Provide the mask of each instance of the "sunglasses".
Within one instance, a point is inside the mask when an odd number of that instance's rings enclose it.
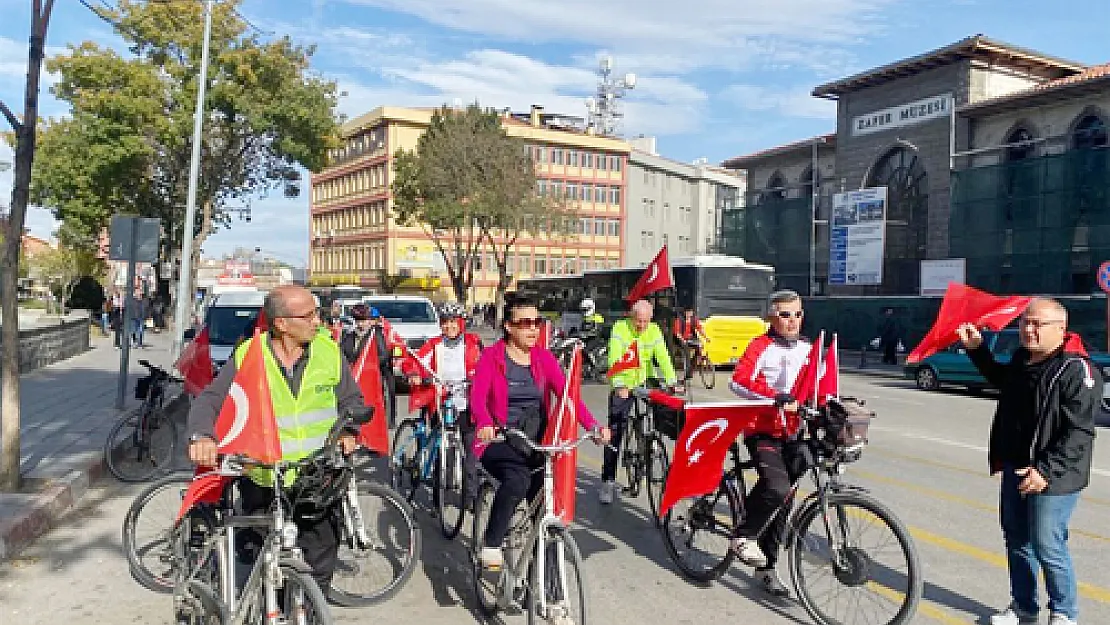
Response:
[[[791,317],[800,319],[804,316],[804,311],[777,311],[777,316],[782,319],[790,319]]]
[[[542,317],[537,317],[535,318],[524,318],[509,322],[511,323],[509,324],[521,329],[540,329],[546,321],[546,319]]]

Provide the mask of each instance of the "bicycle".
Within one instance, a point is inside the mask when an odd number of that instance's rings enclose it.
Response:
[[[635,401],[628,417],[621,453],[620,465],[625,469],[628,484],[622,491],[634,498],[639,496],[642,483],[646,484],[650,508],[657,525],[659,524],[659,509],[665,480],[670,464],[667,448],[660,433],[656,427],[652,402],[662,391],[651,390],[641,386],[629,390]]]
[[[431,424],[432,416],[403,419],[395,433],[393,443],[394,452],[390,464],[392,486],[410,502],[414,501],[416,492],[421,484],[428,484],[432,491],[433,501],[444,537],[452,541],[458,534],[465,518],[467,479],[464,465],[466,453],[461,430],[460,416],[467,408],[467,393],[470,381],[443,382],[436,378],[431,381],[444,390],[435,423]]]
[[[917,550],[907,529],[892,511],[859,487],[841,481],[844,465],[859,460],[866,444],[866,431],[872,415],[862,411],[863,402],[849,398],[831,398],[826,406],[816,409],[802,406],[802,438],[815,461],[807,471],[817,487],[791,514],[783,546],[789,550],[790,581],[806,612],[820,625],[844,625],[854,621],[838,612],[830,613],[817,604],[819,599],[839,597],[837,583],[858,594],[868,591],[874,593],[870,602],[853,595],[847,605],[891,606],[893,613],[887,620],[864,618],[871,625],[896,625],[911,622],[923,592],[923,578]],[[729,451],[731,467],[725,471],[715,492],[682,500],[664,516],[663,535],[669,554],[682,573],[695,581],[706,583],[717,579],[729,568],[735,556],[729,544],[746,516],[746,490],[742,471],[755,467],[753,462],[740,460],[739,446],[734,442]],[[905,572],[892,572],[895,563],[879,560],[878,554],[860,547],[859,538],[850,532],[849,521],[873,518],[891,532],[897,553],[892,557],[904,559]],[[835,587],[822,594],[810,586],[826,580]],[[798,477],[786,501],[792,501],[802,478]],[[703,547],[701,539],[719,538],[721,543]],[[820,569],[811,576],[808,565]]]
[[[498,571],[483,569],[479,559],[484,534],[496,490],[492,476],[482,470],[473,515],[471,555],[474,572],[475,589],[479,607],[485,616],[491,617],[501,610],[518,609],[525,604],[530,625],[542,622],[557,624],[585,625],[589,612],[580,553],[571,533],[554,510],[554,484],[553,459],[555,455],[570,452],[586,440],[596,438],[596,433],[585,433],[576,440],[556,445],[538,445],[517,429],[501,429],[495,442],[503,442],[511,435],[526,441],[530,448],[544,456],[544,480],[541,495],[516,510],[507,536],[504,564]],[[572,606],[572,596],[576,596],[577,604]]]
[[[684,379],[689,382],[696,372],[705,389],[710,390],[714,388],[716,371],[715,367],[703,349],[701,338],[685,339],[679,338],[680,344],[677,355],[680,370],[684,371]]]
[[[185,542],[195,533],[194,525],[206,523],[208,516],[192,512],[178,524],[175,519],[185,493],[193,479],[192,474],[180,473],[166,476],[153,483],[137,495],[126,513],[122,528],[122,543],[132,576],[139,584],[152,591],[163,593],[171,593],[178,578],[185,573],[185,553],[187,549]]]
[[[141,406],[120,419],[110,432],[105,443],[104,452],[107,468],[118,479],[125,482],[139,482],[148,480],[169,470],[173,463],[177,444],[177,430],[164,409],[165,401],[169,384],[183,384],[183,380],[143,359],[138,363],[149,369],[149,374],[136,382],[135,397],[142,400]]]

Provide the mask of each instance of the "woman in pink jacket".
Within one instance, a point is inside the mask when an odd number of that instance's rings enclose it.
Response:
[[[543,322],[535,302],[531,299],[510,293],[506,297],[503,319],[504,339],[484,350],[477,364],[471,390],[471,409],[477,430],[477,438],[473,450],[485,468],[500,484],[494,499],[480,554],[480,562],[485,568],[498,569],[503,565],[502,543],[508,531],[512,513],[526,495],[530,500],[542,489],[543,475],[525,452],[510,441],[490,443],[496,436],[498,427],[512,427],[531,433],[538,440],[544,431],[548,409],[562,394],[566,380],[555,356],[543,346],[537,345],[540,327]],[[598,430],[600,425],[581,401],[575,411],[581,425],[588,430]],[[600,429],[600,441],[607,442],[610,436],[608,428]]]

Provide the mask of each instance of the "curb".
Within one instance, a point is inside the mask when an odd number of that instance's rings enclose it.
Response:
[[[902,372],[888,371],[877,369],[842,368],[839,372],[858,376],[877,377],[882,377],[884,378],[910,380],[904,376]]]
[[[0,519],[0,562],[12,559],[53,527],[80,502],[92,483],[106,473],[102,450],[82,452],[77,455],[77,462],[71,462],[77,467],[67,467],[65,473],[56,477],[25,477],[24,481],[27,486],[34,488],[35,492],[4,495],[18,500],[23,499],[25,503],[13,518]]]

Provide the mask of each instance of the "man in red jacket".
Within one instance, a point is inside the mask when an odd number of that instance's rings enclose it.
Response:
[[[805,471],[806,461],[804,446],[795,440],[796,428],[789,427],[790,422],[796,424],[797,400],[790,394],[810,352],[811,344],[800,336],[803,319],[802,300],[795,291],[783,290],[769,296],[767,318],[771,327],[767,333],[752,340],[737,364],[729,388],[743,399],[771,399],[788,413],[787,423],[783,423],[777,410],[757,425],[756,430],[745,435],[745,443],[755,464],[759,478],[748,496],[748,514],[731,546],[741,561],[756,568],[756,578],[766,591],[775,596],[785,596],[789,592],[778,577],[775,566],[793,501],[789,494],[794,480]]]
[[[402,364],[402,371],[408,378],[411,393],[428,392],[424,383],[430,371],[444,383],[460,382],[472,379],[483,347],[478,334],[463,332],[464,307],[458,303],[448,302],[439,307],[439,321],[442,334],[427,341],[413,357],[406,358]],[[458,422],[464,443],[464,449],[469,449],[473,442],[474,428],[470,415],[467,392],[452,398],[458,409]],[[477,465],[470,453],[465,456],[466,483],[468,491],[477,485]],[[422,413],[436,419],[438,405],[433,404],[422,409]],[[468,500],[472,493],[466,493]]]

